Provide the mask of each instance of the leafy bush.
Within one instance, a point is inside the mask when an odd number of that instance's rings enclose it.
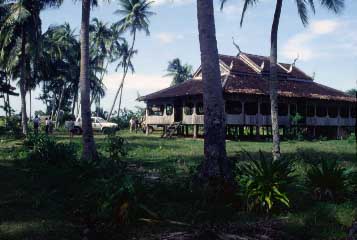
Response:
[[[115,161],[120,161],[121,157],[126,155],[127,153],[126,143],[125,139],[119,136],[116,136],[115,133],[110,133],[106,138],[105,149],[109,154],[110,159],[114,160]]]
[[[4,126],[1,126],[0,129],[0,135],[4,135],[16,138],[20,138],[23,136],[22,132],[20,119],[14,116],[10,117],[8,117],[4,119]]]
[[[78,149],[76,145],[72,143],[68,144],[69,143],[57,143],[54,138],[44,134],[29,134],[27,138],[24,141],[24,145],[29,148],[30,152],[29,153],[29,160],[39,160],[54,163],[62,163],[74,161],[77,159],[77,149]]]
[[[260,152],[260,160],[253,159],[248,153],[249,159],[248,161],[238,166],[238,182],[239,182],[245,198],[247,202],[247,208],[249,212],[253,210],[269,212],[279,206],[283,206],[290,207],[290,202],[287,194],[288,188],[292,187],[295,180],[295,176],[293,176],[294,170],[292,161],[287,159],[274,160],[271,158],[265,158],[262,152]]]
[[[332,201],[340,199],[347,193],[347,186],[348,174],[345,168],[344,168],[337,163],[337,161],[333,161],[323,160],[321,164],[315,165],[311,165],[311,168],[307,172],[307,184],[312,192],[315,199],[320,200],[332,200]]]

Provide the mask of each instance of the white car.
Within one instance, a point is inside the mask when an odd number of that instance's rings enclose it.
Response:
[[[104,119],[100,117],[91,117],[93,131],[99,131],[105,133],[107,133],[111,131],[119,129],[118,128],[118,124],[109,122]],[[76,119],[75,124],[75,128],[78,133],[82,133],[82,124],[81,119],[80,117]]]

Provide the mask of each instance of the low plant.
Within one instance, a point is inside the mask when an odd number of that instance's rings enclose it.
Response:
[[[345,168],[340,165],[334,160],[323,160],[320,164],[316,165],[311,165],[310,169],[307,172],[307,185],[311,191],[315,199],[323,201],[333,201],[341,199],[347,192],[348,175],[349,175]]]
[[[45,161],[51,163],[66,163],[77,160],[78,147],[72,143],[57,143],[54,137],[43,134],[29,134],[24,141],[24,145],[29,149],[29,154],[28,156],[30,160],[36,160]]]
[[[288,195],[288,189],[292,187],[295,181],[293,162],[291,160],[282,158],[278,160],[274,160],[270,157],[266,158],[261,151],[259,159],[255,159],[247,153],[249,157],[248,161],[238,166],[238,174],[237,179],[243,192],[243,196],[246,200],[246,206],[248,211],[262,211],[268,213],[280,206],[290,207],[290,201]]]
[[[105,149],[109,154],[110,159],[114,160],[115,161],[120,161],[122,156],[125,156],[127,153],[127,149],[126,147],[127,143],[123,137],[115,135],[115,133],[110,133],[112,134],[108,134],[106,138]]]

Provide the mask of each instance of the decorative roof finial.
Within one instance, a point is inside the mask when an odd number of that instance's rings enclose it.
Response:
[[[294,60],[292,64],[290,66],[289,72],[292,72],[293,68],[296,64],[296,62],[297,62],[299,58],[299,54],[297,54],[297,56]]]
[[[242,51],[241,50],[238,44],[235,42],[234,37],[232,37],[233,45],[237,48],[238,52],[237,56],[239,56]]]
[[[316,72],[313,72],[312,79],[315,80],[316,74]]]

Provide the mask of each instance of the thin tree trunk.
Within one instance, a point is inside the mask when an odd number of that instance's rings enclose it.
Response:
[[[29,114],[31,120],[32,118],[32,93],[30,88],[29,93],[29,106],[30,104],[29,109]]]
[[[122,89],[124,85],[124,83],[129,67],[129,62],[133,51],[136,38],[136,32],[134,32],[133,37],[132,44],[129,52],[129,56],[126,63],[125,64],[124,68],[123,77],[118,89],[115,96],[110,112],[109,112],[107,120],[110,120],[112,113],[113,110],[115,106],[116,101],[120,92]],[[119,112],[120,112],[121,102],[121,98],[120,96]]]
[[[206,181],[213,177],[221,177],[229,181],[233,180],[232,165],[226,155],[225,142],[226,133],[225,132],[225,119],[223,93],[219,65],[219,60],[215,30],[215,26],[213,0],[197,0],[197,11],[199,38],[201,55],[201,62],[203,86],[203,95],[204,111],[205,115],[204,120],[204,128],[205,132],[204,137],[204,160],[201,166],[200,175],[201,179]]]
[[[56,107],[56,95],[54,92],[53,101],[52,99],[52,104],[51,117],[50,115],[52,121],[55,113]]]
[[[65,85],[64,85],[61,92],[58,106],[57,110],[56,119],[55,127],[58,128],[59,122],[59,116],[60,112],[63,99],[64,92],[65,88]]]
[[[274,18],[272,26],[271,35],[271,42],[270,65],[270,90],[271,112],[272,131],[273,139],[273,144],[272,153],[274,159],[279,159],[281,155],[280,150],[280,138],[279,134],[278,111],[278,93],[277,91],[278,83],[277,48],[278,35],[278,31],[283,0],[277,0]]]
[[[26,52],[25,54],[26,48],[26,35],[24,29],[24,27],[22,27],[22,38],[21,49],[20,72],[21,70],[20,77],[20,86],[21,104],[22,124],[22,130],[24,135],[28,135],[28,121],[26,109],[26,89],[25,62],[25,58]]]
[[[83,135],[82,134],[83,142],[83,149],[82,158],[86,160],[96,160],[98,157],[95,143],[93,135],[93,131],[91,121],[90,96],[89,66],[89,30],[90,8],[90,0],[82,0],[82,11],[81,34],[81,52],[80,75],[80,81],[81,103],[81,116]]]
[[[118,110],[117,116],[119,120],[120,114],[121,103],[122,99],[123,88],[122,86],[120,93],[119,101]]]
[[[73,98],[72,108],[71,111],[71,115],[74,116],[74,113],[76,105],[77,97],[78,95],[78,91],[75,91]]]

